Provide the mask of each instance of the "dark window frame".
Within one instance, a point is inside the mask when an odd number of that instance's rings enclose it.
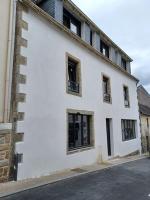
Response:
[[[147,127],[149,130],[149,118],[146,119],[147,123]]]
[[[103,93],[103,101],[107,103],[112,103],[111,92],[110,78],[107,76],[103,74],[102,75],[102,79]]]
[[[81,61],[77,58],[68,53],[66,53],[66,91],[68,94],[75,95],[81,97],[82,95],[82,87],[81,83],[82,85],[81,76]],[[71,66],[71,62],[73,67],[74,64],[74,66],[75,75],[72,75],[70,71]]]
[[[86,114],[75,112],[67,112],[68,122],[68,141],[67,146],[68,152],[71,152],[76,150],[85,149],[91,147],[93,147],[93,142],[92,136],[93,138],[92,130],[93,122],[93,115],[91,114]],[[70,121],[68,120],[72,118],[72,120]],[[71,124],[72,121],[72,126]],[[84,121],[83,119],[84,117]],[[72,128],[73,130],[71,130]],[[72,131],[72,133],[70,132]],[[85,132],[86,131],[88,132]]]
[[[109,56],[109,50],[110,48],[108,44],[107,46],[107,43],[100,39],[100,51],[105,57],[109,58],[110,54]],[[105,49],[105,53],[103,52]]]
[[[124,84],[123,89],[124,102],[124,106],[127,108],[131,107],[130,106],[129,92],[129,90],[128,86],[125,86]]]
[[[123,69],[127,71],[127,61],[123,58],[121,58],[121,65]]]
[[[79,36],[80,38],[81,36],[81,22],[72,15],[67,9],[63,8],[63,25],[67,27],[71,31]],[[76,27],[77,31],[78,32],[74,32],[73,30],[71,30],[71,24],[72,24]]]
[[[122,136],[122,140],[123,142],[126,141],[132,140],[137,138],[136,129],[136,120],[122,119],[121,122]]]
[[[90,30],[90,45],[93,46],[93,32],[94,31]]]

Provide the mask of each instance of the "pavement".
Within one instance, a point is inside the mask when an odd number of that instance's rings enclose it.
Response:
[[[47,200],[51,199],[60,200],[100,200],[102,199],[117,200],[122,198],[122,200],[127,200],[131,199],[142,200],[150,199],[150,159],[146,157],[132,157],[121,159],[117,158],[109,161],[109,162],[100,165],[84,166],[83,168],[79,168],[67,171],[57,174],[39,178],[22,181],[0,184],[0,191],[1,199],[6,200],[26,200],[30,199],[37,200]]]

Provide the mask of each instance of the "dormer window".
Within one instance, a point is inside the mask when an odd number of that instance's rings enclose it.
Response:
[[[90,44],[92,47],[93,43],[93,32],[94,31],[90,30]]]
[[[100,43],[100,52],[105,56],[108,58],[109,58],[109,47],[105,42],[101,40]]]
[[[121,65],[124,70],[127,70],[127,63],[125,59],[123,57],[121,60]]]
[[[70,13],[64,8],[63,11],[63,25],[67,27],[69,29],[74,33],[81,37],[81,22],[78,20]]]

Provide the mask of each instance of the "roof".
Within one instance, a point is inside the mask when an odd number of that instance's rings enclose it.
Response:
[[[150,107],[144,106],[146,105],[139,104],[140,113],[144,115],[150,116]]]
[[[123,50],[108,37],[95,23],[85,14],[83,13],[81,9],[74,4],[71,0],[64,0],[64,3],[66,3],[70,4],[73,8],[74,11],[75,9],[75,13],[78,12],[79,12],[80,15],[84,17],[86,21],[94,27],[97,31],[98,32],[105,37],[106,37],[106,38],[112,45],[113,46],[119,50],[121,54],[122,53],[125,57],[126,56],[127,59],[131,62],[133,61],[132,58],[129,57]]]
[[[143,85],[139,85],[138,88],[138,90],[142,90],[145,94],[146,95],[148,95],[146,96],[150,98],[150,94],[148,92],[144,87]]]
[[[96,32],[100,33],[104,38],[107,38],[105,39],[109,41],[108,42],[122,54],[131,62],[133,61],[132,58],[131,58],[116,44],[98,27],[86,14],[84,14],[82,10],[78,7],[70,0],[61,0],[65,2],[63,3],[66,4],[67,6],[67,4],[71,7],[72,7],[73,12],[76,14],[79,13],[77,14],[81,17],[96,30]],[[43,1],[45,0],[32,0],[33,2],[37,4],[37,5]]]
[[[48,21],[59,29],[67,34],[73,39],[77,41],[83,46],[85,47],[93,53],[94,53],[100,57],[105,61],[109,63],[113,68],[121,72],[125,75],[129,77],[129,78],[133,80],[137,83],[140,81],[135,77],[126,71],[116,64],[111,61],[111,60],[107,58],[100,52],[94,48],[86,42],[83,40],[78,36],[72,32],[67,28],[65,26],[58,22],[51,16],[39,7],[34,3],[32,2],[36,2],[41,0],[23,0],[19,0],[20,2],[21,3],[35,11],[38,15],[40,15],[46,19]],[[68,3],[69,0],[67,0]]]
[[[142,105],[143,105],[150,108],[150,95],[142,85],[140,85],[139,87],[138,85],[137,91],[139,104]]]

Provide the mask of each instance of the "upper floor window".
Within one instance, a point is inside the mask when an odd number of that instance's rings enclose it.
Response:
[[[129,107],[130,106],[129,97],[129,90],[127,86],[123,86],[124,99],[124,103],[125,107]]]
[[[121,60],[121,65],[126,71],[127,69],[127,63],[125,59],[123,57]]]
[[[94,31],[90,30],[90,44],[92,47],[93,43],[93,32]]]
[[[105,56],[108,58],[109,58],[109,47],[105,42],[101,40],[100,43],[100,52]]]
[[[147,123],[147,128],[149,128],[149,118],[146,119]]]
[[[76,34],[81,37],[81,22],[78,20],[70,13],[64,8],[63,11],[63,22],[64,26],[65,26],[69,29]]]
[[[108,77],[104,76],[103,77],[103,100],[106,102],[111,103],[111,94],[110,83],[110,79]]]
[[[136,121],[134,120],[129,120],[123,119],[122,121],[121,119],[122,133],[122,140],[125,141],[129,140],[137,138],[136,137]]]
[[[80,61],[75,58],[74,59],[71,55],[67,55],[67,91],[68,93],[77,95],[81,96],[81,78],[80,65]]]

